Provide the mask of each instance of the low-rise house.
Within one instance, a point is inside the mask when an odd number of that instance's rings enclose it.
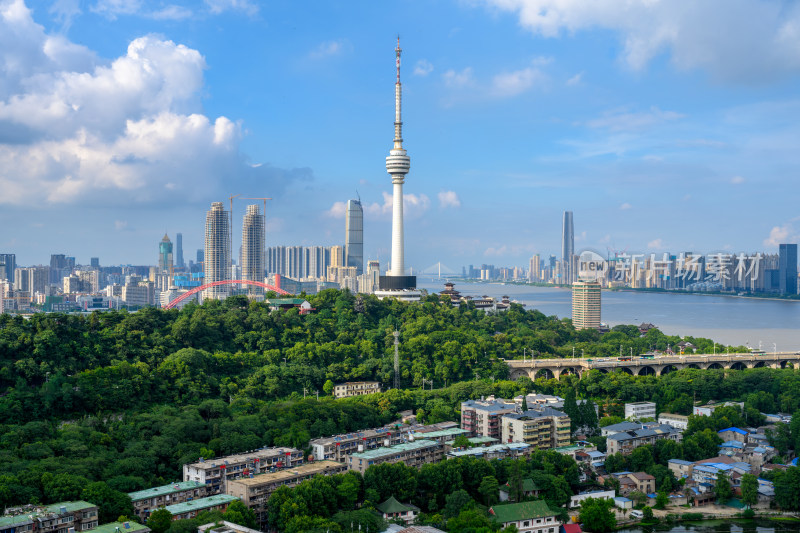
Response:
[[[67,501],[44,506],[29,505],[7,509],[4,515],[0,517],[0,533],[64,533],[71,529],[78,533],[98,527],[98,507],[91,503],[83,501]]]
[[[718,431],[718,436],[725,442],[731,441],[735,441],[743,444],[747,442],[748,438],[749,432],[739,428],[735,427],[731,427]]]
[[[152,511],[160,507],[192,500],[207,496],[207,488],[205,484],[198,481],[184,481],[170,484],[129,493],[128,494],[132,501],[135,516],[146,521]]]
[[[647,444],[654,444],[657,440],[668,439],[678,442],[682,441],[682,432],[668,425],[655,425],[655,426],[613,434],[607,437],[607,454],[618,453],[628,454],[638,447]]]
[[[207,494],[212,495],[224,492],[223,480],[229,480],[247,477],[251,474],[258,474],[299,465],[304,462],[304,455],[301,450],[283,447],[275,447],[271,448],[264,448],[246,453],[236,454],[208,460],[201,459],[197,462],[183,465],[183,481],[197,481],[207,486]]]
[[[198,526],[198,533],[261,533],[261,530],[252,529],[241,525],[226,521],[210,523]]]
[[[171,513],[173,520],[191,519],[196,517],[201,511],[217,511],[224,512],[231,502],[238,500],[236,497],[225,494],[219,494],[208,497],[167,506],[164,508]]]
[[[578,442],[565,446],[558,447],[554,450],[564,455],[568,455],[578,462],[588,460],[589,457],[588,452],[596,451],[597,447],[589,442],[587,441],[576,441]]]
[[[376,393],[381,392],[381,387],[379,382],[375,381],[364,381],[360,382],[347,382],[334,385],[334,397],[338,399]]]
[[[414,521],[419,513],[420,509],[414,505],[408,504],[404,504],[395,499],[394,496],[391,496],[385,501],[375,507],[381,513],[384,520],[401,520],[407,524]]]
[[[495,505],[489,509],[489,513],[503,528],[514,525],[519,533],[556,533],[561,525],[554,512],[550,509],[544,500],[499,505]]]
[[[688,416],[684,415],[669,413],[661,413],[657,420],[659,424],[664,424],[669,425],[677,429],[684,430],[688,429]]]
[[[620,496],[618,497],[614,497],[614,503],[615,507],[625,510],[633,509],[633,501],[625,497]]]
[[[625,471],[608,474],[607,476],[600,476],[596,479],[599,483],[603,483],[607,477],[614,477],[620,484],[619,494],[623,496],[628,496],[631,492],[636,491],[646,494],[653,492],[655,489],[655,477],[644,472],[632,472]]]
[[[541,495],[542,489],[536,486],[531,478],[526,478],[522,480],[522,494],[523,498],[537,498]],[[499,499],[501,502],[514,501],[514,499],[511,495],[511,488],[508,482],[499,489]]]
[[[582,501],[588,498],[613,499],[616,495],[615,490],[595,490],[591,491],[585,491],[571,497],[568,507],[572,508],[580,506]]]
[[[607,426],[601,428],[601,436],[606,437],[617,433],[641,429],[643,428],[643,423],[631,422],[627,421]]]
[[[443,458],[444,453],[442,444],[433,440],[421,439],[393,446],[380,448],[353,454],[347,457],[347,465],[349,470],[356,470],[363,473],[371,466],[377,464],[402,462],[409,466],[420,467],[424,464],[437,462]]]
[[[680,459],[669,459],[667,465],[670,471],[672,472],[676,479],[685,478],[691,478],[694,465],[694,463],[692,462]]]

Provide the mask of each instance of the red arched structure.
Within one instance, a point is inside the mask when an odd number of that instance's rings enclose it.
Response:
[[[246,280],[225,280],[208,283],[194,288],[169,302],[164,308],[169,310],[182,301],[197,293],[202,291],[210,287],[235,284],[246,285],[253,285],[284,295],[290,294],[288,292],[276,287],[266,284],[262,282]]]

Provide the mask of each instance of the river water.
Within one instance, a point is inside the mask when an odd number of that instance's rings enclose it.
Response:
[[[727,345],[745,345],[766,350],[791,351],[800,350],[800,301],[776,300],[728,296],[626,291],[602,291],[602,321],[608,325],[654,323],[664,334],[710,338]],[[549,316],[571,317],[571,291],[568,289],[485,282],[473,283],[460,282],[454,287],[464,295],[478,296],[486,295],[498,298],[507,295],[513,300],[526,304],[526,309],[536,309]],[[430,278],[418,278],[418,286],[432,292],[442,291],[444,282]]]
[[[758,520],[728,521],[711,521],[688,523],[672,526],[659,525],[619,530],[619,533],[796,533],[800,532],[800,524],[796,522],[776,521],[757,519]]]

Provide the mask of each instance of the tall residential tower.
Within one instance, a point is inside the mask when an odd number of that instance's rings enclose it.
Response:
[[[170,274],[174,266],[173,259],[173,245],[166,233],[159,244],[158,267],[159,273],[163,273]]]
[[[360,200],[349,200],[347,204],[346,219],[345,262],[345,266],[356,267],[356,272],[359,276],[364,273],[363,246],[363,210]]]
[[[207,212],[205,233],[204,269],[205,273],[204,282],[209,283],[230,279],[231,253],[229,214],[224,209],[223,202],[212,202],[211,209]],[[229,285],[220,285],[222,286],[211,287],[205,290],[204,298],[225,299],[229,294]]]
[[[406,275],[404,260],[403,198],[403,186],[406,174],[410,171],[410,159],[403,147],[401,111],[401,98],[402,88],[400,78],[400,64],[401,50],[398,36],[396,51],[395,115],[393,147],[386,159],[386,168],[392,179],[393,190],[392,246],[391,265],[387,275],[380,277],[380,290],[375,293],[380,297],[396,297],[406,300],[419,300],[419,293],[416,289],[416,277]]]
[[[265,219],[258,205],[248,205],[243,220],[241,257],[242,279],[252,281],[264,282],[265,272]],[[252,290],[248,292],[254,293],[258,291]]]

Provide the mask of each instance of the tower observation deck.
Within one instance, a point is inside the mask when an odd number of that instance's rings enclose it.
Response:
[[[393,186],[392,235],[392,252],[390,268],[385,276],[380,276],[379,283],[379,290],[375,293],[380,297],[397,297],[402,299],[419,300],[419,293],[416,289],[416,277],[412,275],[406,275],[404,260],[403,188],[406,174],[410,171],[410,158],[403,146],[401,110],[402,88],[400,77],[400,64],[401,50],[398,36],[396,51],[395,115],[393,147],[386,159],[386,168],[391,177]]]

